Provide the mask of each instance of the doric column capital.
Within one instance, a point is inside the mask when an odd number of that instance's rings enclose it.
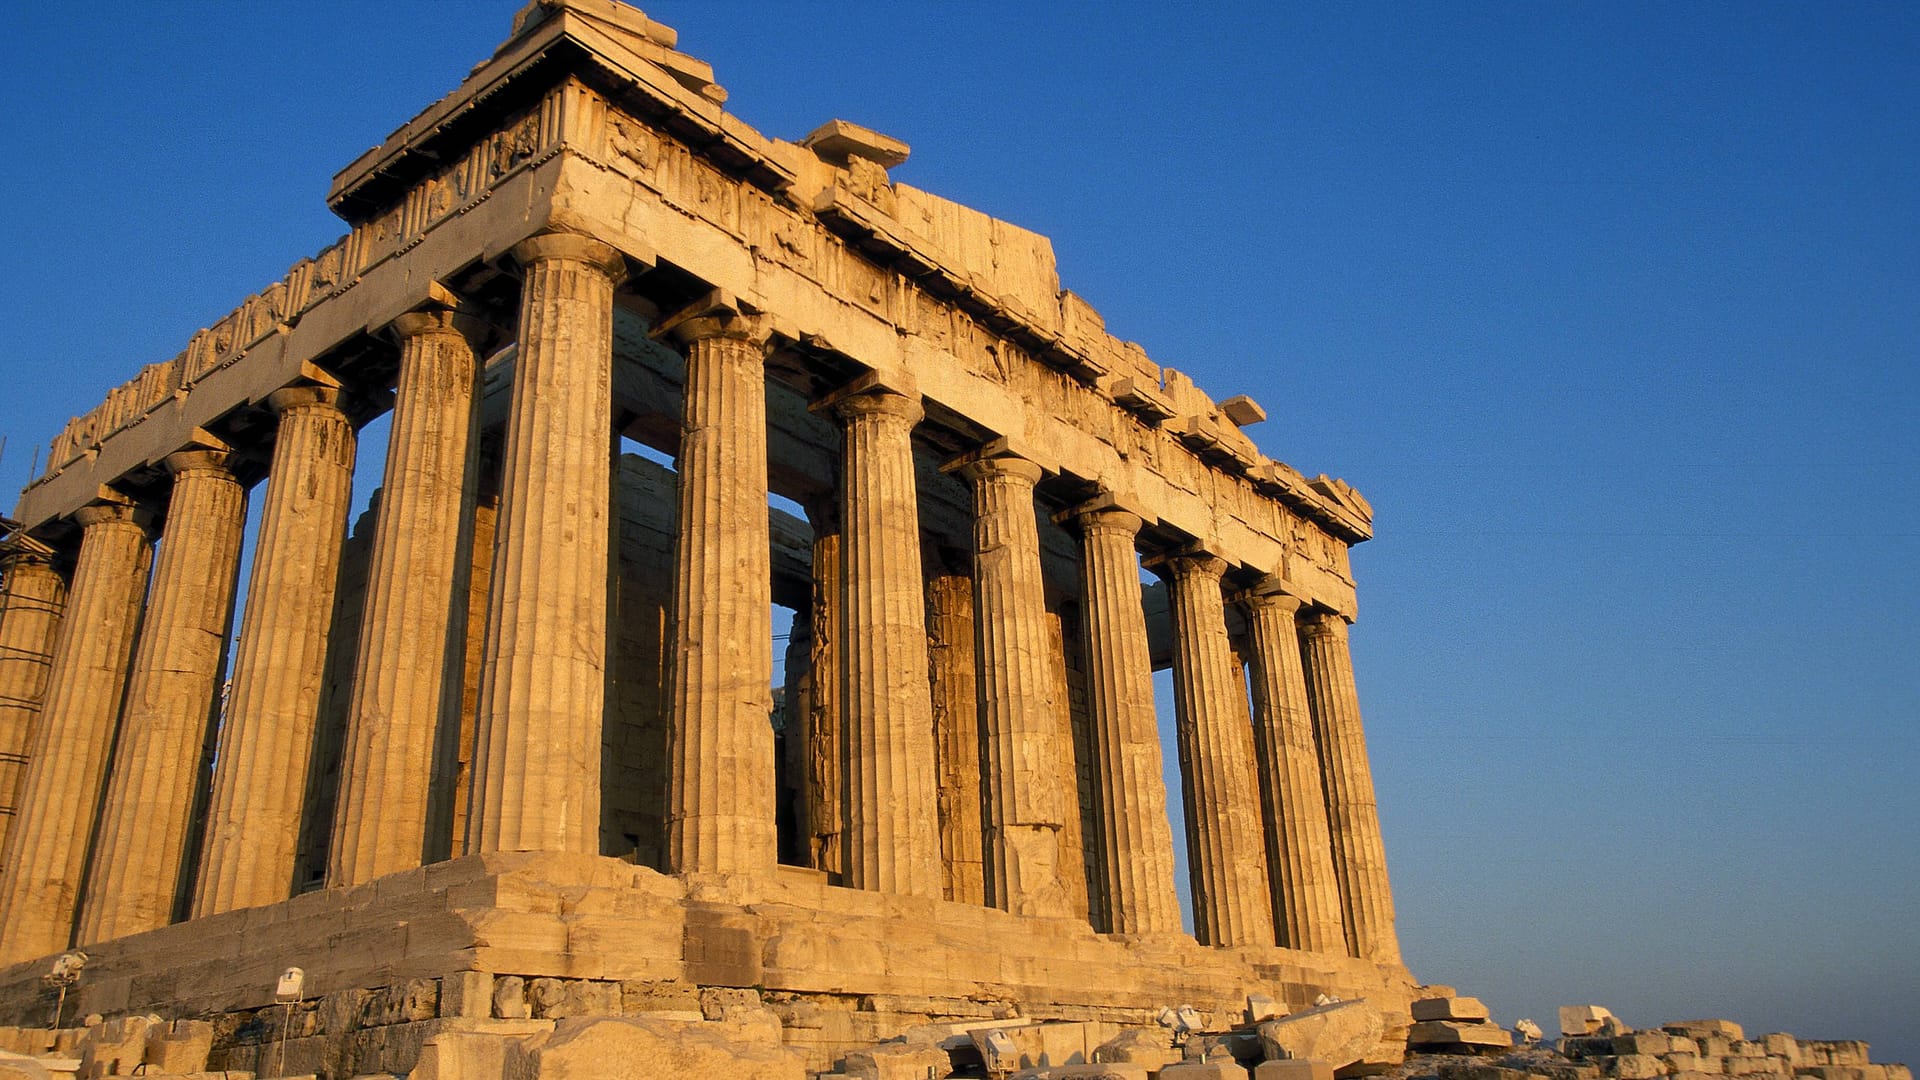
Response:
[[[716,313],[685,319],[675,324],[669,332],[675,341],[685,345],[711,340],[737,341],[759,348],[763,358],[772,352],[775,344],[776,327],[771,316],[733,313]]]
[[[1303,600],[1283,593],[1263,593],[1249,590],[1234,598],[1251,612],[1276,612],[1291,617],[1303,606]]]
[[[1228,568],[1226,560],[1200,549],[1184,549],[1152,556],[1143,561],[1143,566],[1165,578],[1179,580],[1194,577],[1210,578],[1217,583],[1223,578]]]
[[[1002,477],[1012,477],[1026,480],[1030,484],[1037,484],[1040,479],[1053,471],[1038,463],[1033,453],[1018,440],[1003,436],[994,438],[943,463],[940,468],[942,472],[956,474],[969,482]]]
[[[1305,604],[1303,600],[1286,592],[1284,584],[1277,575],[1269,575],[1231,598],[1251,611],[1279,611],[1292,616]]]
[[[975,482],[1007,477],[1023,481],[1030,486],[1036,484],[1045,474],[1045,470],[1039,465],[1023,457],[1009,453],[994,455],[969,454],[943,467],[943,471],[951,471],[971,482]]]
[[[763,357],[772,352],[776,336],[782,336],[782,329],[775,317],[755,309],[724,290],[715,290],[678,311],[662,318],[651,334],[655,337],[669,337],[685,346],[699,341],[719,339],[743,342],[761,348]]]
[[[411,338],[450,335],[460,336],[470,344],[485,342],[492,335],[493,327],[482,318],[450,308],[435,306],[405,313],[395,318],[390,327],[395,336],[404,341]]]
[[[150,530],[153,520],[152,511],[129,501],[96,501],[74,511],[72,517],[84,529],[90,529],[96,525],[119,524],[132,524],[144,530]]]
[[[918,397],[881,389],[842,398],[832,403],[833,411],[844,420],[850,421],[870,417],[899,421],[909,426],[916,424],[924,417],[924,409]]]
[[[15,567],[31,565],[53,566],[58,553],[53,547],[31,537],[20,533],[8,537],[0,547],[0,571]]]
[[[293,411],[310,408],[323,408],[333,411],[343,411],[344,391],[338,387],[312,385],[286,387],[268,394],[267,405],[278,416]]]
[[[215,472],[231,477],[230,460],[232,456],[231,451],[198,448],[175,451],[163,458],[163,464],[169,474],[176,477],[189,472]]]
[[[1075,524],[1084,533],[1121,534],[1131,539],[1137,537],[1144,524],[1143,517],[1130,511],[1111,506],[1077,508],[1057,516],[1055,521]]]
[[[625,256],[615,248],[598,240],[578,234],[554,232],[532,236],[514,246],[509,254],[521,265],[554,261],[571,261],[590,266],[600,272],[616,286],[628,276]]]
[[[1335,612],[1324,609],[1315,609],[1308,612],[1301,620],[1302,633],[1309,638],[1333,638],[1344,639],[1348,637],[1348,624],[1344,617]]]

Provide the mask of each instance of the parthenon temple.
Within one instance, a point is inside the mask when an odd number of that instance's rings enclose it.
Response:
[[[908,146],[838,119],[794,143],[762,135],[735,118],[709,65],[678,51],[675,31],[611,0],[538,0],[466,80],[334,177],[328,200],[350,229],[60,431],[0,538],[0,1024],[45,1015],[41,976],[63,950],[88,952],[76,1009],[209,1016],[270,1005],[281,969],[302,966],[309,997],[431,987],[418,1022],[531,1023],[533,984],[616,1015],[707,988],[750,988],[781,1007],[784,1040],[822,1055],[910,1020],[992,1014],[1148,1020],[1160,1005],[1361,996],[1402,1011],[1414,987],[1400,955],[1347,634],[1356,610],[1348,548],[1370,537],[1371,507],[1351,486],[1268,459],[1241,430],[1265,417],[1247,396],[1219,400],[1106,330],[1095,308],[1059,284],[1048,239],[889,178]],[[1153,672],[1171,668],[1178,791],[1165,777]],[[363,426],[385,424],[385,461],[355,455]],[[1192,923],[1184,929],[1177,852],[1184,851]],[[351,521],[355,476],[379,491]],[[258,535],[241,558],[250,503]]]

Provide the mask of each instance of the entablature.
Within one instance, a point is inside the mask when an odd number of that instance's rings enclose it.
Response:
[[[1352,582],[1345,549],[1371,536],[1371,507],[1345,482],[1302,474],[1261,454],[1240,428],[1265,414],[1248,399],[1217,404],[1181,373],[1157,366],[1138,345],[1112,338],[1095,308],[1058,284],[1046,239],[888,179],[883,166],[764,137],[724,111],[709,69],[676,51],[665,27],[611,22],[585,0],[551,0],[461,86],[337,175],[328,201],[354,229],[195,337],[174,360],[150,365],[56,438],[47,474],[28,487],[18,514],[29,527],[70,511],[83,492],[166,456],[188,428],[211,428],[296,377],[306,364],[350,369],[387,323],[453,275],[499,276],[504,251],[543,227],[588,232],[651,264],[739,294],[791,321],[809,347],[865,370],[917,374],[936,415],[976,426],[980,435],[1019,436],[1043,449],[1045,467],[1095,487],[1125,486],[1169,537],[1217,540],[1251,568],[1298,578],[1303,593],[1351,613]]]

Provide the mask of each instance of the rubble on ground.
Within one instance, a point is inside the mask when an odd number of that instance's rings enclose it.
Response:
[[[1726,1019],[1681,1020],[1636,1030],[1601,1005],[1562,1007],[1559,1039],[1551,1040],[1529,1019],[1503,1029],[1481,1001],[1444,986],[1424,986],[1406,1012],[1385,1012],[1362,999],[1322,1002],[1290,1013],[1265,994],[1248,995],[1244,1011],[1225,1017],[1183,1005],[1162,1009],[1157,1027],[1133,1027],[1102,1020],[1046,1020],[1016,1016],[922,1024],[881,1042],[842,1054],[825,1070],[807,1067],[803,1053],[787,1043],[779,1016],[749,990],[704,991],[699,1010],[638,1017],[577,1016],[542,1021],[477,1020],[426,1035],[409,1080],[588,1080],[639,1075],[696,1076],[725,1080],[1348,1080],[1717,1080],[1913,1080],[1906,1065],[1871,1062],[1865,1042],[1800,1039],[1780,1032],[1748,1037],[1741,1025]],[[209,1065],[216,1027],[207,1021],[134,1014],[60,1029],[0,1027],[0,1080],[254,1080],[254,1073]],[[397,1077],[316,1076],[260,1053],[260,1080],[391,1080]],[[1405,1060],[1382,1065],[1404,1042]]]

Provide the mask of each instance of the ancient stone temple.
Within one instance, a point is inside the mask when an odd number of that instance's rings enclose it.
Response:
[[[352,228],[61,431],[0,540],[0,1024],[45,1017],[42,977],[55,953],[87,950],[74,1011],[219,1017],[270,1005],[281,969],[304,967],[311,1022],[292,1033],[310,1072],[406,1072],[431,1031],[684,1009],[715,988],[752,991],[816,1065],[915,1022],[1006,1014],[1148,1023],[1162,1005],[1224,1008],[1258,992],[1298,1009],[1326,993],[1404,1012],[1413,984],[1401,963],[1346,630],[1356,610],[1347,549],[1369,537],[1370,507],[1350,486],[1267,459],[1241,430],[1265,415],[1245,396],[1219,400],[1104,330],[1099,313],[1059,284],[1047,239],[888,178],[907,146],[842,120],[788,143],[738,121],[707,64],[677,51],[674,31],[610,0],[540,0],[462,84],[334,178],[329,204]],[[1172,668],[1180,791],[1165,790],[1152,672]],[[1168,799],[1182,806],[1193,930],[1183,931]],[[385,461],[355,455],[359,429],[390,410]],[[348,521],[355,471],[381,484],[370,510]],[[240,538],[252,501],[259,535],[244,566]]]

